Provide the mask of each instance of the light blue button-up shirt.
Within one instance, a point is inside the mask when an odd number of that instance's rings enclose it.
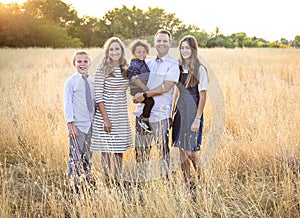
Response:
[[[92,124],[94,117],[94,110],[90,113],[87,106],[86,101],[85,87],[84,80],[79,72],[77,72],[67,79],[64,85],[64,113],[67,123],[72,122],[76,125],[79,130],[85,133],[87,133]],[[95,107],[94,98],[93,81],[89,76],[87,79],[89,83],[90,88],[93,101],[93,107]]]
[[[179,64],[177,60],[173,58],[169,53],[160,59],[154,57],[151,59],[146,61],[149,67],[150,71],[149,79],[147,85],[147,87],[151,90],[157,87],[162,85],[166,81],[171,81],[175,83],[178,83],[180,73],[179,68]],[[155,103],[151,111],[150,118],[150,122],[156,122],[160,120],[166,119],[171,117],[171,113],[173,97],[174,88],[170,88],[172,89],[162,95],[154,96]],[[138,116],[142,113],[142,111],[144,104],[137,105],[137,109],[134,114]]]

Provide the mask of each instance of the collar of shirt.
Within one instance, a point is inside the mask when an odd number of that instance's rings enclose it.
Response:
[[[77,79],[79,77],[85,76],[84,75],[77,71],[76,74]]]
[[[157,56],[156,58],[156,62],[163,62],[167,59],[168,59],[170,55],[168,54],[170,53],[167,54],[164,56],[160,58]]]
[[[156,57],[156,60],[154,61],[158,62],[156,63],[163,62],[163,59],[161,58]]]
[[[88,78],[89,77],[88,73],[86,74],[82,74],[78,72],[77,72],[81,77],[85,77]]]

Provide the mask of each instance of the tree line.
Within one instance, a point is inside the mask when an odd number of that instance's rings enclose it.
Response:
[[[112,36],[116,36],[125,41],[125,43],[131,39],[142,37],[152,43],[153,36],[158,29],[163,28],[168,30],[173,34],[174,46],[177,46],[178,40],[188,34],[195,36],[199,43],[199,47],[206,48],[223,47],[227,48],[260,47],[300,47],[300,36],[296,35],[294,40],[289,41],[283,38],[274,42],[270,42],[262,38],[254,37],[248,37],[246,33],[242,32],[234,33],[230,35],[223,35],[217,26],[214,32],[209,34],[205,31],[194,25],[189,25],[185,24],[172,13],[167,13],[162,9],[148,7],[147,11],[142,10],[134,6],[131,9],[124,6],[110,10],[101,18],[97,18],[88,16],[79,17],[77,12],[71,4],[67,4],[60,0],[29,0],[22,4],[12,3],[8,4],[0,3],[0,47],[50,47],[54,48],[75,47],[102,47],[105,41]]]

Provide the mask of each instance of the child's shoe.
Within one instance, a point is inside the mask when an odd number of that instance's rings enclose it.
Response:
[[[152,133],[153,130],[152,129],[149,122],[148,121],[144,121],[142,117],[140,117],[138,121],[139,125],[148,133]]]

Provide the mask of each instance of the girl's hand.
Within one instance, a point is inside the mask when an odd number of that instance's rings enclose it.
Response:
[[[200,126],[200,121],[201,123],[200,119],[196,118],[195,118],[191,126],[191,131],[193,132],[197,132],[198,131]]]

